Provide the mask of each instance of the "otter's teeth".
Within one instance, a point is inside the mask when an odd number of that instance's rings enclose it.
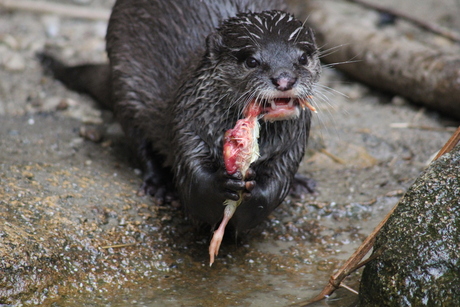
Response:
[[[279,108],[280,106],[276,104],[275,99],[270,99],[270,105],[273,110],[275,110]],[[288,101],[287,105],[289,108],[293,108],[294,107],[294,103],[295,99],[294,98],[290,98],[289,103]]]

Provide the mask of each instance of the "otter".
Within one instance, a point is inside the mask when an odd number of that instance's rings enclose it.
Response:
[[[214,226],[223,218],[225,200],[243,198],[229,225],[238,232],[252,228],[263,220],[284,200],[290,189],[306,148],[311,123],[311,111],[300,104],[313,96],[315,84],[319,79],[321,68],[313,31],[285,10],[283,1],[253,0],[202,1],[194,0],[117,0],[113,8],[106,36],[109,64],[94,65],[66,66],[50,56],[42,55],[42,60],[62,82],[71,88],[88,93],[112,109],[145,166],[145,179],[141,189],[145,194],[158,195],[171,181],[183,207],[191,217]],[[243,117],[243,111],[252,102],[261,106],[259,147],[260,155],[244,176],[240,173],[229,175],[225,170],[223,158],[224,133]]]

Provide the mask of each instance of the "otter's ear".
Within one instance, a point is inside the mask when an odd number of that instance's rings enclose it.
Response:
[[[206,38],[207,52],[211,58],[214,58],[219,55],[223,46],[222,36],[219,33],[215,32],[213,33],[212,33]]]

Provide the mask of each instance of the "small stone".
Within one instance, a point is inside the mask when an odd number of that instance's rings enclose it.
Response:
[[[56,109],[57,111],[61,111],[66,110],[69,108],[69,104],[68,99],[63,99],[57,104]]]
[[[53,96],[55,97],[50,97],[45,99],[40,103],[42,104],[37,106],[39,106],[41,111],[52,111],[57,109],[57,107],[61,100],[61,98],[59,97]]]
[[[84,126],[83,126],[80,128],[79,135],[82,137],[93,142],[97,143],[101,141],[102,140],[102,136],[100,132],[97,129]]]
[[[30,180],[33,179],[34,175],[33,173],[26,171],[25,170],[22,174],[24,177]]]
[[[45,27],[45,30],[48,37],[57,37],[60,31],[60,20],[59,16],[55,15],[46,15],[42,17],[42,22]]]
[[[73,139],[70,143],[70,147],[75,148],[77,148],[81,146],[84,141],[85,140],[81,137],[80,137]]]
[[[436,36],[433,38],[433,42],[437,45],[444,48],[452,48],[453,44],[453,42],[447,38],[440,36]]]
[[[391,101],[391,103],[395,105],[396,106],[400,106],[407,105],[408,103],[406,99],[400,96],[394,96]]]
[[[18,53],[14,53],[9,56],[6,57],[3,63],[4,67],[7,71],[15,72],[19,72],[24,70],[25,68],[25,61],[23,57]]]
[[[19,44],[18,40],[14,37],[8,34],[2,38],[2,42],[10,48],[10,49],[15,50],[19,49]]]
[[[97,125],[98,124],[102,124],[103,122],[101,118],[100,117],[90,116],[83,116],[81,119],[83,123],[88,124],[93,124]]]
[[[108,148],[112,146],[113,142],[112,140],[107,140],[103,142],[102,141],[101,146],[104,148]]]

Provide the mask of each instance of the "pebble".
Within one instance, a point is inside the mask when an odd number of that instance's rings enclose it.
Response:
[[[397,106],[401,106],[409,104],[408,103],[408,101],[404,98],[400,96],[394,96],[391,101],[391,103]]]
[[[83,126],[80,127],[79,135],[84,138],[93,142],[97,143],[101,141],[102,139],[102,134],[95,128],[94,128]]]
[[[56,110],[62,99],[60,97],[54,96],[52,97],[51,97],[44,99],[40,106],[40,110],[43,111],[52,111]]]
[[[99,117],[88,115],[90,116],[83,116],[81,119],[82,122],[86,124],[92,124],[96,125],[101,124],[103,123],[102,119]]]
[[[20,49],[19,48],[19,44],[18,40],[14,37],[8,34],[2,37],[2,42],[11,49],[14,50]]]
[[[104,148],[108,148],[112,146],[113,145],[113,141],[109,139],[110,140],[107,140],[101,143],[101,146]]]
[[[78,138],[73,139],[69,144],[70,147],[77,148],[81,146],[84,142],[84,139],[82,137],[78,137]]]
[[[48,37],[52,38],[58,36],[60,32],[60,20],[59,16],[55,15],[46,15],[42,17],[42,22],[45,28],[46,33]]]
[[[59,111],[67,110],[69,108],[69,104],[68,100],[70,99],[62,99],[56,106],[56,110]]]
[[[433,38],[433,42],[438,46],[446,49],[451,48],[454,43],[448,39],[444,37],[440,36],[436,36]]]
[[[78,106],[79,103],[75,100],[70,98],[63,98],[60,103],[60,104],[64,105],[68,107],[73,107]]]
[[[92,124],[96,125],[104,123],[101,117],[102,112],[100,110],[94,109],[82,103],[78,103],[78,107],[73,108],[69,108],[66,112],[67,115],[73,118],[77,119],[81,121],[85,124]]]
[[[78,105],[78,102],[70,98],[61,98],[57,104],[54,104],[53,109],[55,109],[57,111],[64,111],[70,108],[70,107],[74,107]]]
[[[3,62],[3,65],[6,70],[12,72],[19,72],[24,70],[26,66],[24,58],[18,53],[13,53],[6,56]]]
[[[22,174],[25,178],[30,179],[30,180],[34,178],[34,174],[30,172],[26,171],[22,172]]]

